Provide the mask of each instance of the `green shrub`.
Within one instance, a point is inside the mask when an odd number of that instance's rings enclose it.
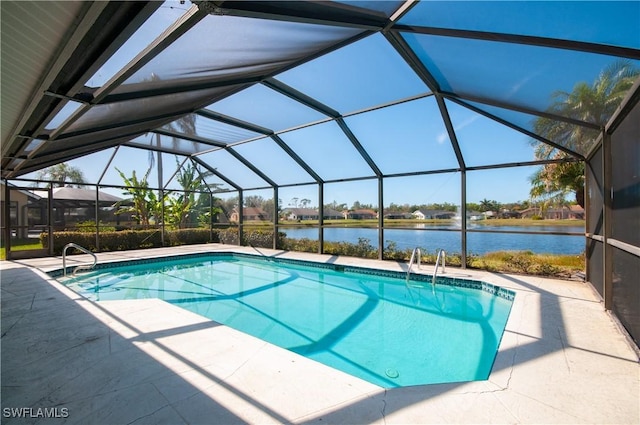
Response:
[[[560,268],[553,265],[547,262],[543,262],[539,264],[533,269],[535,274],[545,276],[555,276],[560,274],[561,270]]]
[[[238,230],[237,228],[228,228],[219,231],[219,242],[224,244],[239,245],[239,241]]]
[[[319,252],[319,241],[307,238],[295,239],[285,237],[282,241],[282,245],[278,246],[279,250],[280,249],[291,251],[316,253]]]
[[[243,241],[242,245],[249,246],[265,248],[273,248],[273,230],[245,230],[243,233]]]
[[[558,277],[571,277],[575,272],[584,270],[584,253],[578,256],[561,256],[538,254],[528,251],[499,251],[485,254],[481,256],[474,254],[467,255],[467,267],[495,272],[533,274]],[[131,230],[100,232],[100,251],[113,251],[157,247],[162,246],[161,230],[156,229]],[[164,239],[165,246],[170,246],[216,242],[238,246],[238,227],[231,227],[224,229],[215,229],[197,228],[166,231]],[[377,258],[378,251],[367,238],[359,238],[358,243],[340,242],[324,242],[324,252],[328,254],[350,256],[364,258]],[[97,251],[95,233],[84,231],[53,232],[53,247],[55,255],[60,255],[64,246],[68,243],[73,242],[93,251]],[[319,252],[319,241],[312,239],[289,239],[284,232],[279,232],[276,245],[279,249],[302,252]],[[245,228],[242,245],[266,248],[273,247],[273,229]],[[412,249],[398,249],[396,242],[388,241],[383,253],[385,260],[409,261]],[[461,253],[447,253],[446,266],[461,266],[462,258]],[[429,252],[423,249],[421,253],[421,264],[435,264],[437,252]],[[43,246],[48,246],[48,233],[41,233],[40,240]]]
[[[97,251],[95,233],[90,233],[78,231],[65,231],[61,232],[53,232],[53,251],[55,255],[61,255],[65,245],[69,243],[75,243],[92,251]],[[49,246],[49,234],[45,232],[40,234],[39,238],[42,246]]]
[[[403,250],[398,248],[396,242],[392,241],[386,241],[387,246],[383,249],[383,258],[386,260],[409,261],[412,253],[412,249],[408,248]]]
[[[370,244],[370,240],[366,238],[358,238],[358,243],[356,244],[345,242],[325,242],[324,247],[324,252],[328,254],[343,255],[364,258],[378,258],[378,250]]]
[[[170,230],[165,232],[165,244],[172,246],[181,245],[200,244],[212,242],[219,242],[218,231],[216,230],[211,231],[206,228],[188,228],[184,229]]]
[[[240,245],[266,248],[273,248],[273,229],[245,228],[243,232],[243,243]],[[219,231],[219,242],[225,244],[239,245],[238,232],[238,228],[230,228]],[[285,246],[286,233],[280,232],[278,234],[278,239],[276,242],[276,246]]]
[[[136,230],[108,231],[99,233],[100,243],[100,251],[117,251],[158,247],[162,246],[162,237],[160,229],[148,229],[146,230]],[[207,229],[200,229],[196,228],[165,231],[165,246],[206,243],[211,241],[215,242],[219,241],[217,229],[212,232]],[[97,253],[95,232],[77,231],[53,232],[53,249],[55,255],[61,255],[65,245],[69,243],[75,243]],[[48,246],[48,233],[40,233],[40,240],[43,246]]]
[[[75,231],[92,233],[96,233],[96,223],[92,220],[88,220],[90,221],[79,222],[75,225],[77,226],[73,229],[67,229],[67,231]],[[101,234],[103,232],[116,231],[116,226],[111,226],[106,224],[101,221],[99,221],[100,230]]]
[[[529,251],[524,252],[519,252],[511,257],[510,262],[515,272],[528,273],[532,265],[533,261],[533,253]]]

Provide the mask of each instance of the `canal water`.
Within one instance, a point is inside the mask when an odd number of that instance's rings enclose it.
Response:
[[[467,238],[467,251],[471,254],[483,254],[496,251],[531,251],[538,254],[558,254],[577,255],[585,250],[584,226],[486,226],[476,227],[470,226]],[[385,248],[394,243],[397,249],[411,249],[418,246],[430,252],[442,249],[448,252],[461,252],[461,233],[451,228],[432,226],[424,226],[414,229],[403,229],[385,228],[384,233]],[[369,244],[378,249],[378,229],[366,228],[340,227],[327,227],[324,231],[324,241],[337,242],[343,241],[356,244],[363,239],[367,239]],[[318,228],[286,228],[280,227],[280,231],[286,233],[288,238],[297,239],[318,239]],[[537,232],[534,234],[500,233],[487,233],[473,230],[518,231],[526,231]],[[545,234],[546,232],[580,233],[576,236]]]

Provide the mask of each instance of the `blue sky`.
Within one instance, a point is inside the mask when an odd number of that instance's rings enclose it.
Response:
[[[380,33],[374,35],[274,77],[339,112],[357,139],[384,174],[454,169],[458,164],[437,104],[427,88]],[[443,89],[478,96],[497,95],[499,99],[543,110],[549,103],[554,90],[571,90],[576,82],[594,80],[601,69],[613,61],[610,57],[529,46],[422,35],[406,35],[407,41],[431,70]],[[483,29],[484,24],[508,31],[518,30],[531,35],[548,34],[571,38],[571,33],[589,41],[604,39],[620,45],[637,43],[637,32],[628,32],[634,21],[634,17],[613,15],[600,2],[543,3],[539,2],[497,3],[493,5],[423,2],[404,20],[408,23],[449,26],[465,29]],[[280,137],[325,180],[370,176],[374,173],[335,122],[325,122],[327,117],[262,85],[255,85],[206,108],[280,132],[317,121],[321,124],[283,132]],[[445,102],[467,167],[531,161],[534,157],[529,137],[450,101]],[[258,47],[265,49],[265,39],[286,40],[288,33],[301,35],[300,24],[274,24],[271,35],[268,21],[261,21],[261,31],[249,32],[241,25],[229,25],[227,42],[241,44],[226,46],[222,42],[199,44],[200,54],[185,64],[171,56],[159,58],[143,69],[169,78],[202,69],[248,66]],[[385,179],[384,203],[460,203],[460,172]],[[505,203],[529,199],[529,179],[536,167],[517,167],[467,172],[467,201],[474,202],[490,199]],[[188,9],[188,5],[169,0],[86,84],[92,86],[102,85]],[[238,152],[256,165],[278,184],[313,182],[312,178],[269,138],[235,146]],[[325,185],[325,202],[378,204],[376,180]],[[209,152],[200,157],[242,187],[266,186],[265,182],[226,152]],[[251,136],[244,131],[198,117],[198,134],[228,142]],[[139,176],[145,173],[149,153],[129,148],[119,152],[114,163],[128,175],[134,168]],[[88,181],[96,182],[112,151],[71,163],[82,168]],[[311,199],[311,205],[317,205],[317,186],[311,185],[280,189],[280,197],[287,206],[292,198]],[[476,7],[478,16],[495,16],[490,9],[499,6],[504,19],[476,20],[466,14],[450,21],[448,17],[460,15],[459,7]],[[569,23],[550,13],[555,10],[574,11],[582,16],[581,22],[592,22],[591,29]],[[362,109],[415,96],[419,99],[361,114],[356,113]],[[103,184],[118,184],[122,181],[112,167],[104,175]],[[171,178],[176,160],[166,154],[164,182]],[[545,16],[545,25],[522,25],[524,16]],[[227,64],[216,63],[221,47],[234,52]],[[47,128],[53,128],[78,106],[70,104]],[[196,32],[200,40],[210,30],[213,41],[214,25],[202,25]],[[614,35],[607,32],[614,17],[622,24]],[[313,35],[294,42],[314,44]],[[632,13],[638,6],[622,4],[622,8]],[[270,191],[245,192],[270,197]],[[526,118],[522,125],[531,126],[531,118]],[[595,21],[592,13],[603,12]],[[225,18],[235,23],[243,18]],[[558,23],[549,27],[547,18]],[[194,45],[186,39],[180,45]],[[150,135],[141,137],[148,144]],[[209,16],[204,21],[221,18]]]

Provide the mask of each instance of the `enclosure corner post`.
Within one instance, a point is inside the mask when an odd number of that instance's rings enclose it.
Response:
[[[52,256],[54,255],[54,240],[53,217],[53,187],[50,183],[48,186],[48,198],[47,202],[48,210],[48,225],[47,229],[48,233],[49,248],[49,255]]]
[[[467,262],[467,210],[466,175],[466,170],[461,170],[461,200],[460,213],[461,235],[461,268],[466,270]]]
[[[243,191],[239,189],[238,194],[238,245],[243,247],[243,239],[244,211],[243,202],[244,204],[243,195]]]
[[[99,216],[99,187],[100,186],[96,185],[96,192],[95,213],[95,217],[96,231],[95,235],[96,239],[96,251],[100,253],[100,247],[99,226],[99,221],[100,223]]]
[[[384,211],[383,188],[383,178],[378,176],[378,259],[383,261],[384,257]]]
[[[11,240],[10,217],[10,193],[9,184],[7,180],[3,180],[4,184],[4,193],[3,195],[4,201],[3,205],[4,207],[2,212],[4,225],[4,230],[3,228],[4,236],[3,234],[5,245],[5,258],[10,261],[11,245]]]
[[[319,205],[318,230],[318,240],[319,244],[318,249],[318,254],[324,254],[324,185],[321,181],[318,185]]]
[[[274,217],[272,218],[274,227],[272,246],[273,249],[279,249],[278,244],[278,229],[279,229],[278,225],[279,211],[278,198],[279,194],[277,185],[273,187],[274,195]]]
[[[603,199],[604,203],[603,208],[603,280],[604,304],[605,310],[611,310],[613,307],[613,285],[612,274],[613,266],[612,249],[609,243],[609,239],[612,233],[612,164],[611,141],[611,136],[603,131],[602,135],[603,159],[602,169],[603,175]]]

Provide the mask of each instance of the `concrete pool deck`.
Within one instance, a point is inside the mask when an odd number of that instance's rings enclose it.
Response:
[[[135,424],[320,423],[348,424],[495,423],[550,423],[640,424],[640,367],[636,352],[587,284],[580,282],[448,268],[446,275],[473,278],[517,291],[514,303],[490,378],[484,381],[384,389],[159,300],[143,300],[90,302],[51,278],[44,272],[61,268],[61,257],[0,262],[2,317],[1,328],[2,380],[2,423]],[[256,253],[256,249],[214,244],[97,254],[100,262],[198,252],[222,251]],[[406,264],[322,255],[259,249],[265,255],[406,271]],[[68,256],[68,265],[88,262],[89,256]],[[432,267],[423,265],[420,272],[431,273]],[[42,415],[59,416],[44,420]]]

